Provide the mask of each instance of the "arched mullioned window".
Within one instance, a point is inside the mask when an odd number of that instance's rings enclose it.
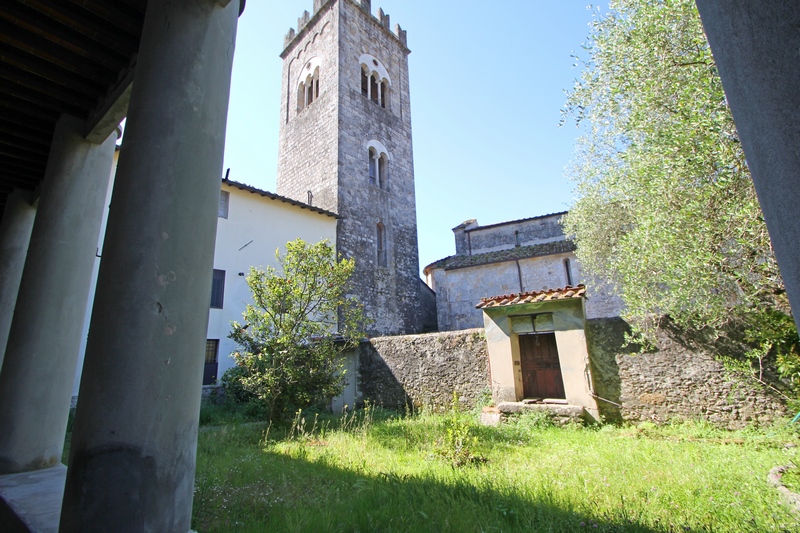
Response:
[[[297,93],[297,111],[299,112],[306,108],[318,98],[320,94],[320,58],[314,57],[307,62],[303,68],[299,79]]]
[[[377,258],[377,265],[383,267],[387,266],[386,234],[385,227],[382,222],[378,222],[376,229]]]
[[[359,59],[361,70],[361,94],[384,108],[389,107],[389,100],[391,93],[391,79],[386,69],[378,59],[369,54],[363,54]]]
[[[385,190],[389,189],[389,163],[391,159],[390,155],[384,145],[376,140],[372,140],[367,143],[368,157],[368,175],[370,184]]]

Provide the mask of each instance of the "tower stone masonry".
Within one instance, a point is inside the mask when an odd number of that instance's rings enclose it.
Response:
[[[306,12],[299,18],[297,31],[289,29],[281,56],[283,62],[277,193],[340,214],[342,218],[339,223],[336,246],[340,255],[356,260],[353,294],[362,302],[371,321],[370,334],[400,334],[420,331],[418,307],[420,288],[408,73],[408,53],[406,32],[396,25],[390,30],[390,18],[380,9],[373,17],[369,0],[314,0],[313,15]]]

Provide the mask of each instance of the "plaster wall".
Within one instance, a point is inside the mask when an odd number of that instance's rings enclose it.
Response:
[[[229,356],[235,349],[235,343],[227,338],[232,320],[240,321],[245,305],[253,300],[244,276],[239,276],[240,271],[247,274],[251,266],[261,267],[278,266],[275,256],[277,249],[284,253],[286,243],[299,237],[312,244],[324,239],[334,244],[336,237],[336,218],[326,215],[224,184],[221,189],[230,193],[228,219],[218,218],[214,264],[214,268],[226,271],[223,309],[209,309],[207,339],[219,339],[218,366],[217,379],[235,363]]]
[[[586,301],[586,317],[590,319],[619,316],[623,307],[621,299],[613,294],[607,284],[584,281],[581,267],[573,252],[510,261],[496,262],[478,266],[452,269],[436,268],[429,274],[437,297],[437,319],[440,332],[478,327],[483,325],[482,312],[474,308],[481,298],[494,296],[564,287],[567,283],[565,259],[569,260],[572,285],[589,282]]]
[[[335,413],[341,413],[347,411],[351,412],[356,406],[358,399],[358,377],[359,351],[356,347],[355,349],[348,350],[341,354],[344,367],[344,387],[340,395],[334,397],[331,401],[331,410]]]
[[[210,309],[207,330],[207,339],[219,339],[217,379],[235,363],[228,355],[235,350],[235,343],[227,338],[231,320],[240,321],[244,306],[252,300],[244,277],[237,276],[239,272],[247,274],[251,266],[277,266],[274,253],[279,249],[284,252],[286,243],[299,237],[312,243],[325,239],[334,244],[336,237],[336,219],[332,217],[240,189],[223,183],[221,190],[229,193],[228,219],[219,218],[217,222],[214,263],[214,269],[226,271],[223,309]],[[91,290],[86,308],[83,337],[79,353],[79,360],[73,386],[73,398],[78,395],[87,335],[92,312],[97,275],[101,258],[95,259]],[[97,250],[102,250],[105,224],[109,212],[106,208],[103,218],[103,228]],[[112,185],[116,164],[116,155],[111,177]],[[112,187],[109,187],[108,205]],[[197,358],[202,358],[204,353],[199,353]]]
[[[483,326],[482,312],[474,308],[481,298],[500,295],[562,287],[567,286],[564,259],[569,259],[573,283],[580,283],[580,269],[574,254],[570,253],[523,259],[449,270],[441,269],[434,269],[433,274],[434,284],[437,295],[437,305],[438,323],[440,331],[465,329]]]
[[[515,402],[522,394],[522,379],[519,367],[519,353],[518,338],[511,333],[511,325],[509,317],[505,315],[499,315],[491,318],[484,313],[485,332],[488,349],[492,396],[495,402]]]
[[[592,394],[592,378],[589,363],[589,356],[584,332],[583,303],[581,299],[576,299],[485,309],[484,317],[489,358],[493,397],[495,403],[506,401],[521,401],[524,397],[522,383],[522,370],[520,362],[518,333],[515,333],[510,320],[511,316],[524,316],[542,313],[552,313],[553,324],[565,394],[569,404],[584,407],[595,419],[599,419],[597,404]]]

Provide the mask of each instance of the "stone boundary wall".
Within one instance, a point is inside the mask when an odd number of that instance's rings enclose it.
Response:
[[[407,407],[443,410],[451,405],[454,390],[458,395],[462,408],[473,408],[482,394],[488,394],[490,385],[487,346],[483,328],[458,331],[373,338],[359,346],[359,391],[362,400],[368,400],[384,407],[403,410]]]
[[[687,347],[666,334],[659,335],[655,352],[637,354],[630,348],[625,347],[624,336],[629,327],[621,318],[588,320],[586,326],[586,333],[596,394],[619,405],[597,400],[601,414],[607,421],[651,421],[659,423],[675,419],[701,419],[731,429],[737,429],[749,424],[770,424],[775,418],[788,415],[786,406],[779,396],[750,378],[732,373],[705,351]]]

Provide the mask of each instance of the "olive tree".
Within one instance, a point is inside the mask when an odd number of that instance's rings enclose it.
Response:
[[[577,58],[583,72],[568,95],[563,120],[574,119],[583,131],[567,174],[576,184],[576,200],[565,219],[565,228],[577,244],[577,256],[588,274],[609,281],[625,303],[625,316],[645,338],[652,338],[653,316],[667,316],[684,328],[719,330],[736,321],[758,349],[796,355],[796,331],[789,317],[791,312],[746,161],[694,0],[613,0],[607,13],[595,15],[583,56]]]

